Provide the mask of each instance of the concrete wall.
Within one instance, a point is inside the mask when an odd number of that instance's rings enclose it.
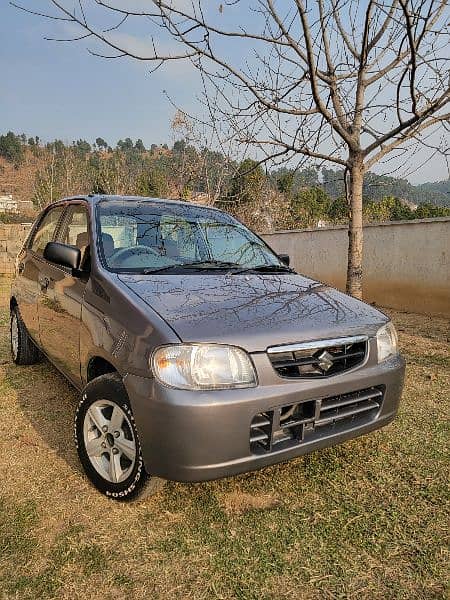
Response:
[[[365,227],[364,293],[366,301],[403,310],[450,316],[450,218],[439,218],[371,225]],[[347,241],[347,230],[344,225],[330,228],[288,231],[266,234],[262,236],[276,251],[287,253],[291,256],[292,265],[300,272],[345,290]],[[26,225],[0,225],[0,275],[11,275],[14,271],[14,260],[29,229]]]
[[[366,301],[403,310],[450,316],[450,218],[442,218],[395,222],[371,225],[364,227],[364,296]],[[288,231],[266,234],[262,236],[273,249],[281,253],[289,253],[293,267],[300,272],[344,290],[345,286],[348,235],[345,225],[321,229]]]

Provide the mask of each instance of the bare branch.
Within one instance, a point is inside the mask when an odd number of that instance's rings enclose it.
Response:
[[[417,121],[404,131],[401,137],[393,140],[392,142],[386,145],[380,144],[380,151],[369,160],[366,163],[367,170],[377,163],[386,155],[394,149],[405,143],[409,139],[416,136],[419,133],[441,122],[448,122],[450,119],[450,112],[438,117],[432,117],[428,120],[424,122],[417,122]]]
[[[435,119],[439,121],[444,120],[439,117],[435,117],[434,115],[436,111],[444,107],[450,100],[450,90],[446,90],[438,100],[431,104],[421,113],[413,116],[379,138],[364,150],[364,155],[366,156],[382,145],[388,140],[393,138],[399,134],[402,134],[402,140],[407,139],[408,132],[414,130],[415,125],[421,125],[428,117],[432,120]]]

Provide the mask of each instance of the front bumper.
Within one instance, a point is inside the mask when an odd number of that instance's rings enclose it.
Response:
[[[277,378],[262,382],[256,388],[196,392],[166,388],[155,380],[128,374],[124,380],[134,415],[147,471],[153,475],[176,481],[195,482],[221,478],[253,470],[290,459],[318,449],[334,445],[377,429],[391,422],[396,416],[403,386],[405,363],[401,356],[395,356],[381,364],[367,364],[360,368],[328,379],[287,381]],[[365,420],[357,419],[343,427],[327,428],[325,435],[308,437],[291,447],[255,454],[250,447],[250,425],[255,415],[279,407],[344,394],[374,387],[383,389],[384,396],[380,409]]]

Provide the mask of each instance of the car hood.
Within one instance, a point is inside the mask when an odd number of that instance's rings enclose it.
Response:
[[[118,278],[164,319],[184,342],[212,342],[236,345],[244,348],[250,352],[263,351],[273,345],[357,334],[373,335],[379,326],[387,321],[386,316],[370,306],[323,284],[297,274],[204,274],[180,275],[149,275],[121,274]]]

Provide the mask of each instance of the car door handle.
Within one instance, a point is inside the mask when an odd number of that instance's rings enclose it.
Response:
[[[42,291],[47,290],[48,287],[50,283],[50,279],[48,277],[42,276],[44,277],[39,277],[38,281]]]

